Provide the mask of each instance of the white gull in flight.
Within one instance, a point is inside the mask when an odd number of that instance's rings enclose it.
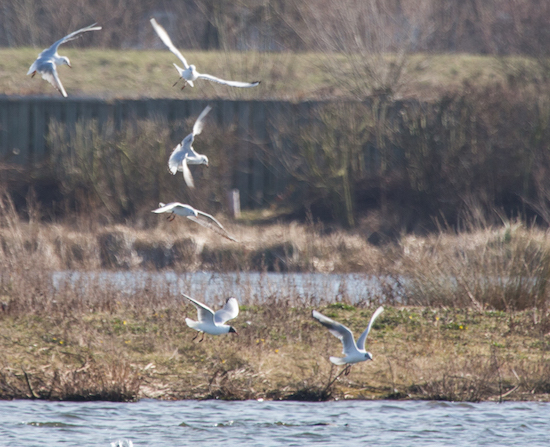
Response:
[[[351,364],[358,363],[363,361],[372,360],[372,353],[365,351],[365,342],[372,326],[375,320],[384,310],[381,305],[374,313],[371,318],[367,328],[358,339],[356,344],[352,331],[344,325],[329,318],[314,310],[312,312],[312,317],[318,321],[324,326],[335,336],[340,339],[343,345],[343,353],[346,357],[331,357],[329,358],[332,363],[338,365],[347,365],[348,373]]]
[[[203,79],[218,83],[235,87],[245,88],[254,87],[260,84],[260,81],[256,81],[251,83],[245,82],[223,80],[208,74],[199,73],[196,69],[195,65],[189,65],[184,57],[179,50],[175,47],[166,31],[162,26],[158,24],[154,18],[151,18],[150,21],[154,29],[163,42],[169,49],[173,53],[177,56],[183,64],[185,68],[183,69],[174,63],[174,65],[180,75],[184,80],[184,84],[183,89],[187,83],[192,87],[194,86],[193,81],[199,79]]]
[[[189,327],[202,333],[201,342],[204,338],[204,333],[207,333],[211,335],[219,335],[229,333],[237,333],[234,327],[224,324],[229,320],[236,318],[239,312],[239,307],[236,298],[232,297],[227,299],[223,308],[215,312],[209,307],[182,293],[183,296],[189,300],[196,307],[198,315],[198,321],[196,321],[186,318],[186,323]],[[199,333],[192,339],[194,340],[198,337]]]
[[[170,213],[168,220],[173,221],[176,215],[186,217],[204,227],[209,229],[234,242],[239,242],[229,234],[217,219],[216,219],[211,215],[196,209],[189,205],[176,202],[165,204],[160,201],[158,209],[151,211],[154,213]]]
[[[66,65],[72,68],[69,59],[64,56],[59,56],[57,52],[58,47],[62,44],[80,37],[80,34],[88,31],[101,30],[102,26],[94,26],[97,24],[93,24],[89,26],[73,32],[59,40],[47,49],[43,50],[38,57],[33,63],[29,69],[27,75],[32,74],[33,78],[37,72],[46,80],[52,84],[65,98],[67,94],[59,78],[56,66],[59,65]]]
[[[204,119],[211,109],[211,107],[207,106],[198,117],[193,127],[193,131],[182,140],[173,151],[168,162],[170,172],[174,175],[179,171],[182,171],[185,182],[190,187],[194,187],[193,177],[192,176],[188,166],[190,164],[204,164],[208,167],[209,162],[207,156],[196,153],[192,146],[195,136],[201,134],[204,124]]]

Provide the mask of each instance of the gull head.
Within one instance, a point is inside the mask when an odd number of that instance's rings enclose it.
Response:
[[[70,67],[68,68],[72,68],[70,61],[68,57],[62,56],[61,58],[60,56],[59,63],[60,61],[59,65],[66,65]]]
[[[371,359],[373,358],[371,353],[370,352],[366,352],[364,356],[365,356],[365,361],[369,360],[373,360]]]
[[[199,164],[205,164],[208,168],[209,164],[209,161],[207,156],[205,155],[201,155],[199,158]]]
[[[229,331],[229,333],[234,333],[238,335],[238,333],[234,327],[230,326]]]

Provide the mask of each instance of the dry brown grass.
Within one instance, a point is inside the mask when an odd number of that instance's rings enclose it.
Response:
[[[6,259],[21,256],[25,262],[37,262],[54,270],[135,269],[154,270],[168,268],[183,271],[213,270],[218,271],[294,271],[339,272],[376,271],[383,262],[383,252],[369,244],[361,235],[342,232],[322,234],[313,226],[295,223],[287,224],[282,223],[254,226],[229,221],[223,216],[217,216],[227,229],[240,243],[233,242],[222,238],[217,234],[183,218],[178,218],[173,222],[169,222],[162,216],[153,215],[152,227],[140,228],[121,225],[97,226],[92,229],[79,229],[73,225],[51,224],[40,224],[16,221],[12,226],[0,228]]]
[[[520,222],[506,224],[500,228],[479,228],[475,231],[458,233],[448,232],[421,238],[410,236],[402,239],[401,244],[404,255],[397,269],[398,273],[409,279],[407,290],[409,297],[408,303],[435,306],[471,307],[478,309],[497,309],[510,311],[533,308],[546,313],[549,292],[547,286],[550,273],[550,248],[547,231],[527,227]]]
[[[464,401],[515,399],[547,400],[550,389],[546,356],[548,340],[531,321],[532,312],[524,312],[511,319],[506,313],[388,307],[374,328],[367,346],[374,356],[374,361],[353,366],[350,376],[341,376],[332,387],[326,388],[339,370],[328,362],[328,355],[339,355],[341,344],[310,317],[310,308],[284,305],[244,307],[234,323],[240,336],[208,337],[201,343],[191,341],[194,334],[183,322],[185,315],[194,315],[194,310],[174,303],[160,309],[116,302],[111,312],[95,311],[42,315],[3,316],[0,332],[3,354],[0,379],[0,393],[3,398],[19,397],[79,400],[131,400],[144,397],[165,399],[210,398],[237,399],[261,398],[318,400],[319,396],[342,398],[407,398]],[[372,310],[330,305],[319,310],[347,324],[357,333],[365,326]]]

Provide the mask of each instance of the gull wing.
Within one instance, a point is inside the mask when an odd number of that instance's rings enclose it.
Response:
[[[335,321],[329,318],[314,310],[312,312],[312,317],[318,321],[324,326],[329,329],[329,331],[343,343],[343,352],[346,356],[350,354],[357,350],[353,336],[353,334],[351,330],[342,324]]]
[[[171,154],[169,158],[168,164],[170,172],[174,175],[176,174],[180,166],[190,149],[194,138],[193,134],[189,134],[175,147]]]
[[[188,166],[187,159],[189,155],[193,156],[197,156],[197,155],[191,146],[194,139],[194,135],[192,132],[183,139],[174,149],[168,160],[168,166],[171,173],[175,175],[179,169],[182,171],[184,179],[187,185],[192,188],[194,187],[194,181]],[[204,113],[204,111],[199,118],[199,120]]]
[[[174,175],[176,174],[180,165],[182,161],[185,157],[185,153],[182,149],[182,145],[183,144],[179,143],[178,144],[174,149],[172,153],[169,158],[168,164],[170,172]]]
[[[192,135],[195,136],[200,134],[201,133],[204,126],[204,119],[209,112],[210,112],[212,108],[211,106],[207,106],[201,113],[197,119],[193,127],[193,131]]]
[[[52,84],[62,95],[62,96],[67,97],[67,94],[59,78],[55,64],[53,61],[49,61],[41,64],[36,67],[37,71],[41,74],[42,78]]]
[[[191,188],[194,188],[194,183],[192,175],[187,162],[187,157],[184,157],[181,164],[182,168],[182,171],[185,183]]]
[[[40,56],[51,53],[51,56],[57,52],[58,47],[62,44],[80,37],[80,34],[89,31],[100,30],[103,28],[100,26],[94,26],[97,24],[95,23],[91,25],[80,29],[69,34],[56,42],[46,50],[41,53]]]
[[[217,324],[223,324],[227,321],[233,319],[237,317],[239,312],[239,308],[238,301],[233,297],[227,299],[226,303],[223,308],[215,312],[214,317],[214,322]]]
[[[233,87],[246,88],[254,87],[260,84],[261,81],[255,81],[251,83],[245,82],[224,80],[207,74],[198,74],[198,77],[204,79],[224,85],[228,85]]]
[[[198,215],[197,217],[193,216],[188,216],[188,220],[189,219],[193,221],[206,228],[210,229],[215,232],[224,237],[234,242],[239,242],[231,236],[225,229],[220,222],[211,215],[203,212],[199,210],[196,210]]]
[[[190,68],[186,60],[179,50],[175,47],[171,40],[171,39],[163,27],[157,23],[155,19],[151,17],[150,21],[153,27],[157,34],[170,51],[177,56],[184,65],[185,69]]]
[[[199,302],[188,296],[182,293],[184,297],[191,301],[192,304],[196,307],[198,314],[198,318],[199,322],[208,323],[214,325],[214,311],[210,308],[204,304]]]
[[[366,329],[361,335],[357,341],[357,344],[358,348],[364,350],[367,337],[374,322],[377,317],[383,312],[384,309],[381,305],[374,313],[371,317],[370,321],[367,328]]]

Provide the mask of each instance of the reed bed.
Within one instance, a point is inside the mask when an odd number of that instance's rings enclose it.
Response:
[[[148,231],[134,228],[43,224],[33,215],[22,221],[7,198],[1,201],[0,252],[0,398],[28,398],[74,400],[133,400],[145,397],[164,399],[209,398],[234,399],[264,398],[322,400],[332,398],[405,398],[465,401],[520,399],[549,400],[550,390],[548,358],[550,325],[546,284],[548,251],[547,232],[515,222],[500,228],[483,228],[461,233],[446,231],[423,238],[403,235],[394,243],[372,247],[362,233],[324,232],[320,225],[292,223],[255,226],[233,223],[228,227],[242,241],[241,245],[222,241],[203,230],[162,221]],[[208,337],[201,343],[192,340],[195,333],[185,325],[185,317],[195,317],[195,309],[181,299],[168,282],[136,279],[125,288],[105,280],[100,271],[141,273],[148,270],[184,275],[207,267],[221,272],[231,270],[244,283],[240,315],[233,321],[239,336]],[[313,307],[347,325],[358,335],[365,327],[375,307],[382,303],[386,309],[376,322],[368,341],[368,348],[375,360],[354,366],[350,375],[333,380],[340,371],[328,362],[328,356],[340,354],[340,343],[309,316]],[[310,294],[299,293],[294,276],[281,273],[276,281],[264,273],[270,271],[332,273],[354,272],[367,280],[372,275],[387,278],[382,287],[368,293],[364,301],[327,287]],[[144,244],[175,244],[184,232],[190,252],[169,264],[143,263]],[[220,274],[222,283],[195,288],[195,297],[217,307],[224,301],[231,279]],[[111,245],[111,258],[122,264],[103,265],[101,235],[117,233],[123,243]],[[247,282],[247,276],[259,270],[264,275],[258,288]],[[287,247],[274,256],[277,262],[267,262],[273,247]],[[203,259],[205,251],[209,253],[208,264]],[[60,280],[57,272],[69,272]]]

